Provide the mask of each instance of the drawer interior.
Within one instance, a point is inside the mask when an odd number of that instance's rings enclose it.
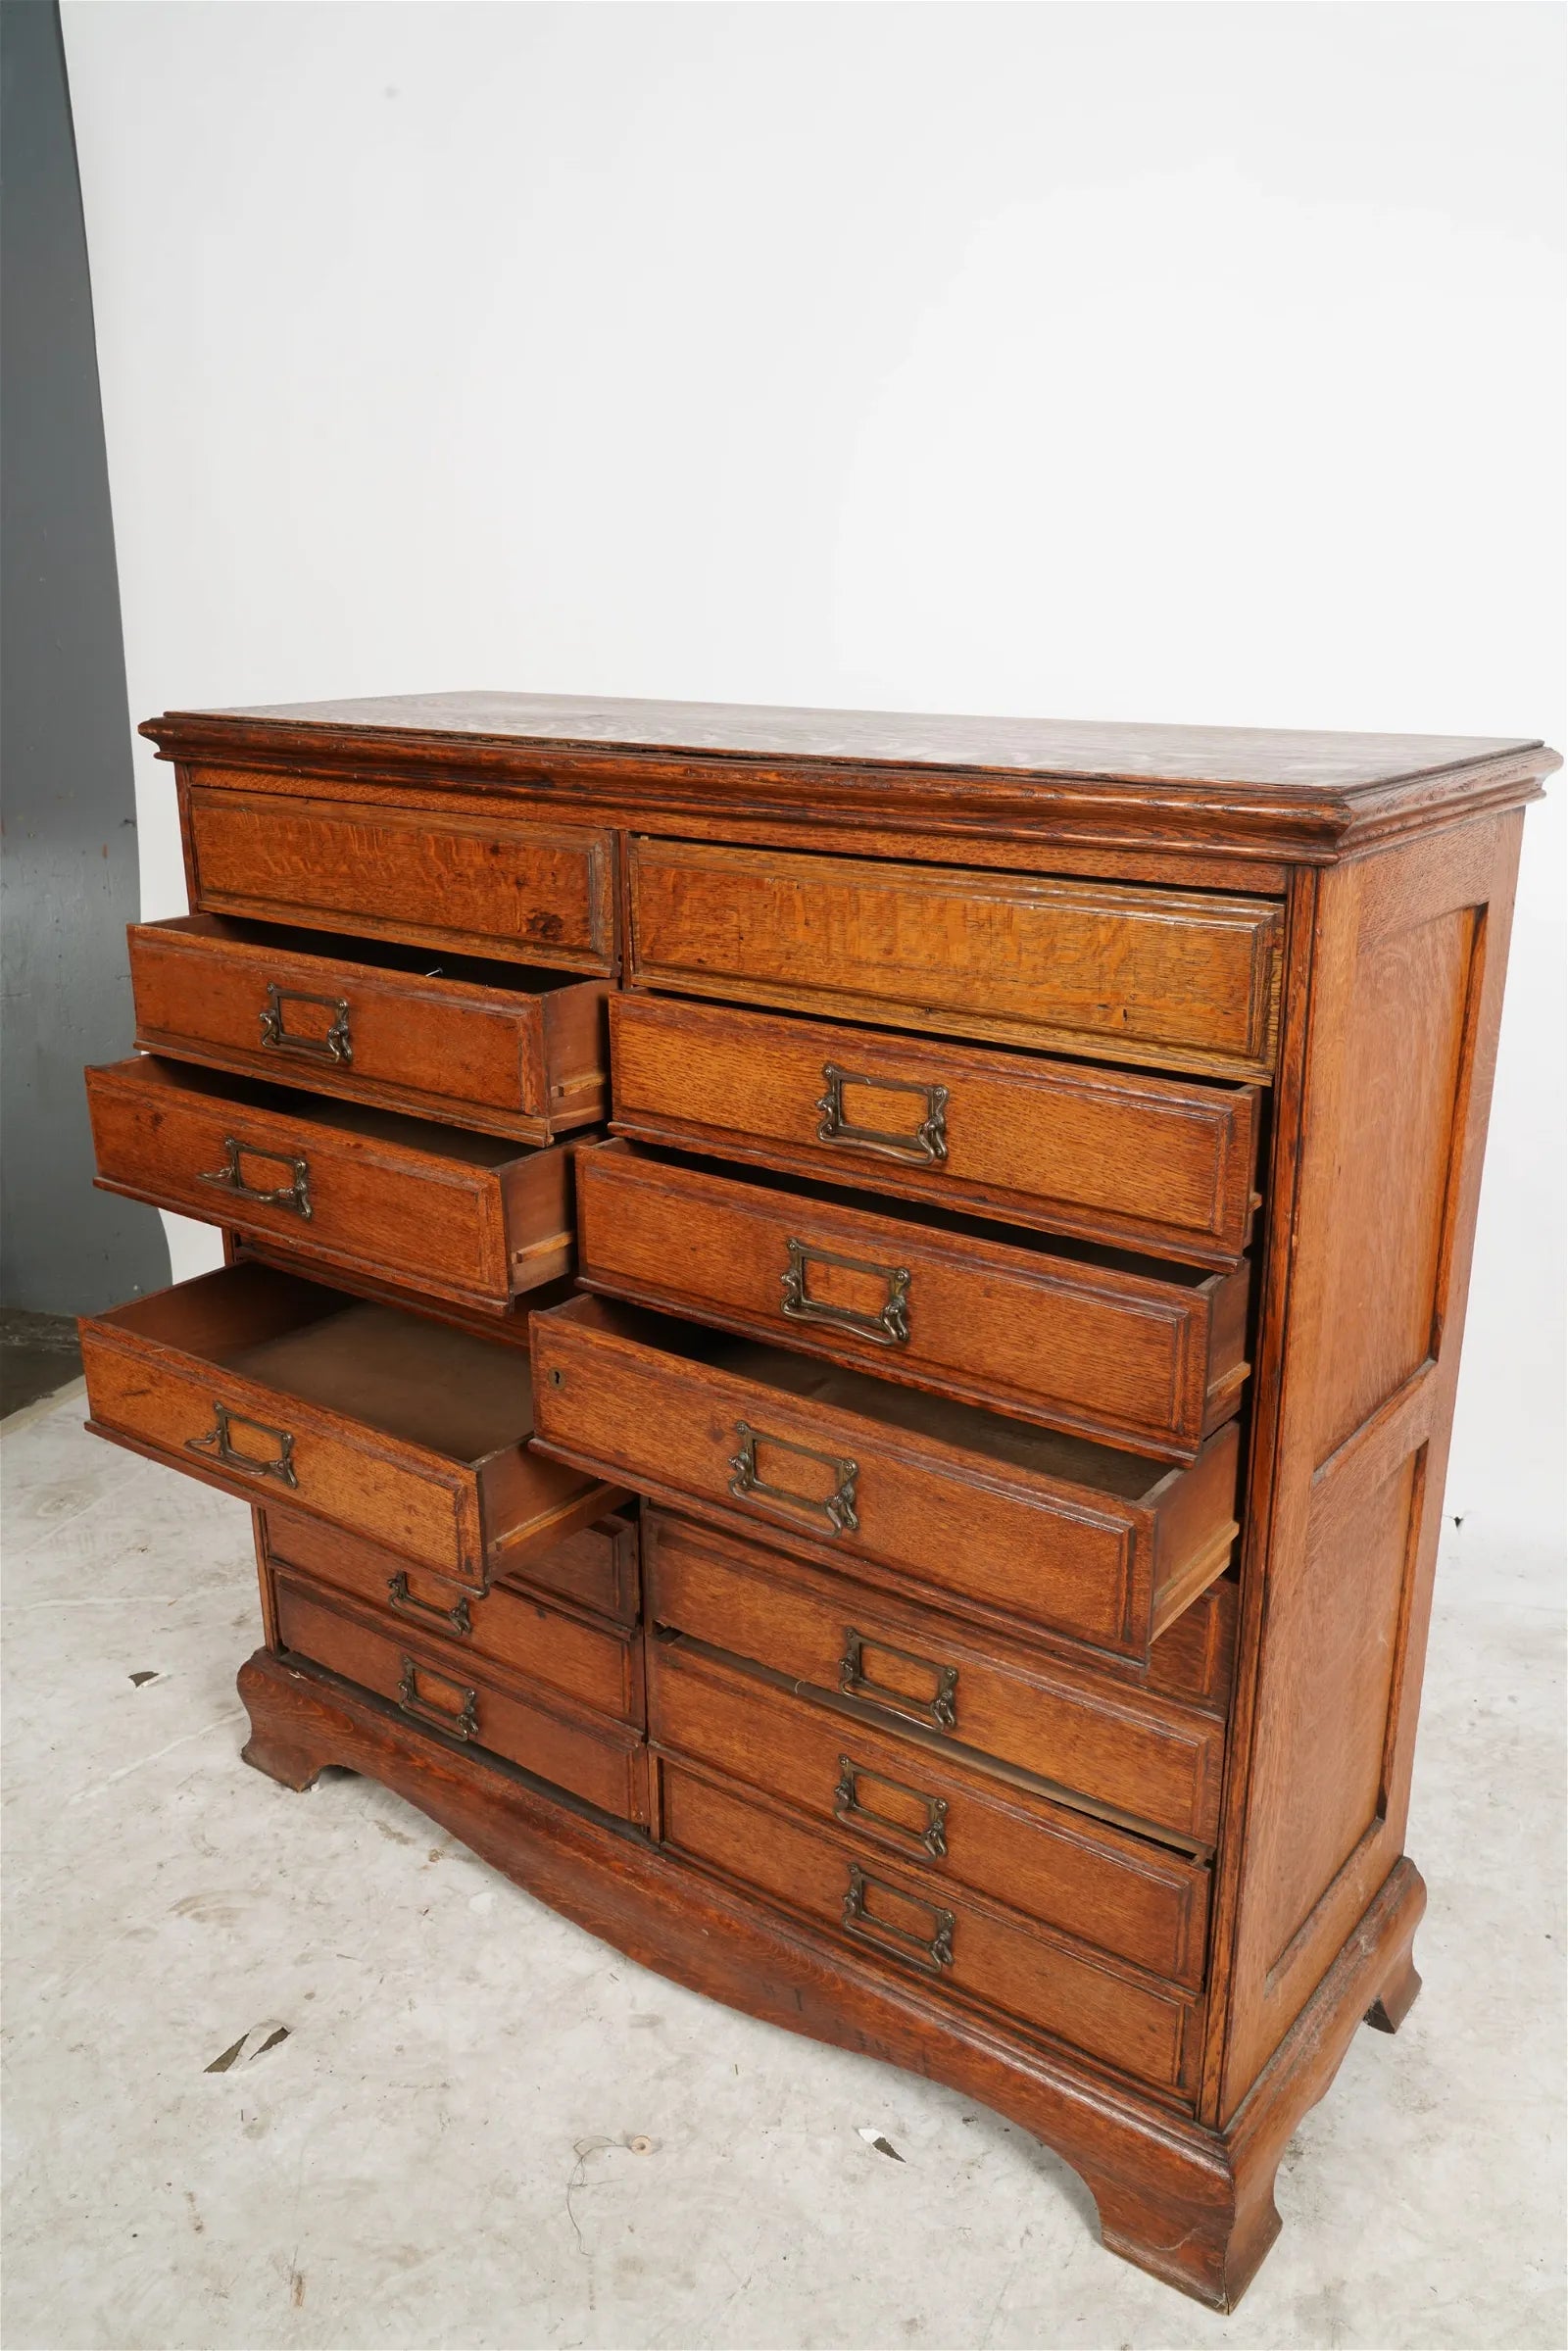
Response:
[[[439,981],[453,987],[471,986],[517,996],[535,997],[583,987],[579,975],[452,954],[376,939],[344,938],[326,931],[208,914],[195,914],[133,926],[142,937],[170,939],[170,943],[313,957],[343,971],[368,971],[391,977]]]
[[[554,1311],[554,1326],[642,1347],[739,1377],[792,1397],[851,1413],[910,1436],[974,1453],[1010,1467],[1112,1495],[1129,1503],[1146,1503],[1172,1473],[1167,1465],[921,1392],[891,1385],[863,1373],[638,1308],[580,1295]]]
[[[244,1262],[133,1301],[94,1320],[96,1326],[168,1347],[293,1398],[300,1398],[470,1467],[528,1439],[533,1421],[528,1350],[386,1305],[368,1302],[260,1265]]]

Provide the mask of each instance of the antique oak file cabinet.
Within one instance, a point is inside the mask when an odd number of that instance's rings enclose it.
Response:
[[[1083,2175],[1110,2248],[1215,2307],[1233,2307],[1276,2233],[1275,2166],[1363,2020],[1392,2033],[1418,1990],[1410,1948],[1425,1897],[1402,1834],[1522,811],[1557,759],[1530,742],[1064,725],[488,695],[167,715],[145,727],[176,770],[191,913],[131,930],[137,1055],[88,1074],[101,1183],[224,1228],[224,1267],[82,1325],[92,1427],[253,1505],[266,1640],[240,1674],[254,1766],[300,1789],[330,1764],[377,1776],[535,1894],[653,1968],[775,2023],[918,2070],[1016,2119]]]

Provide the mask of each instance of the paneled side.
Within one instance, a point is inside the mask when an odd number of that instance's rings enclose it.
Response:
[[[1269,1522],[1253,1531],[1244,1573],[1256,1584],[1245,1736],[1233,1757],[1221,1863],[1234,1885],[1223,2014],[1221,2116],[1231,2113],[1324,1976],[1401,1853],[1416,1713],[1518,845],[1518,818],[1477,822],[1334,869],[1319,880],[1299,1130],[1277,1137],[1275,1181],[1284,1199],[1294,1152],[1298,1187],[1286,1279],[1266,1310],[1285,1322]]]

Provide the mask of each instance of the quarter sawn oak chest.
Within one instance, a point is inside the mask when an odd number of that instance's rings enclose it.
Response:
[[[927,2074],[1017,2120],[1082,2174],[1110,2248],[1214,2307],[1233,2308],[1276,2233],[1275,2166],[1363,2021],[1394,2032],[1419,1988],[1410,1954],[1425,1889],[1402,1848],[1423,1655],[1522,814],[1556,757],[1531,742],[1073,725],[501,696],[441,697],[165,716],[144,728],[176,770],[191,913],[130,931],[138,1053],[88,1078],[101,1184],[223,1228],[224,1267],[81,1325],[92,1427],[252,1505],[266,1641],[240,1673],[254,1765],[294,1788],[335,1764],[379,1778],[534,1893],[645,1964],[760,2017]]]

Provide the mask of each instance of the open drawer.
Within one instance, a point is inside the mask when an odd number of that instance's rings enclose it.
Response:
[[[269,1242],[282,1242],[323,1269],[400,1284],[484,1312],[505,1313],[515,1297],[569,1273],[573,1249],[569,1145],[532,1151],[493,1138],[349,1103],[326,1102],[140,1054],[85,1072],[100,1187]]]
[[[602,1116],[608,1096],[604,982],[376,941],[347,942],[325,933],[195,915],[130,926],[128,943],[138,1046],[211,1066],[538,1144]]]
[[[471,1589],[611,1510],[622,1497],[593,1478],[532,1453],[528,1350],[243,1262],[128,1303],[79,1323],[91,1430],[254,1503],[271,1502],[326,1520]]]
[[[747,1529],[782,1528],[831,1564],[871,1566],[896,1581],[1135,1658],[1147,1658],[1154,1636],[1225,1570],[1234,1541],[1239,1441],[1234,1421],[1208,1440],[1190,1467],[1172,1468],[754,1343],[583,1296],[536,1316],[531,1325],[537,1441],[546,1451],[664,1501],[697,1503]]]

